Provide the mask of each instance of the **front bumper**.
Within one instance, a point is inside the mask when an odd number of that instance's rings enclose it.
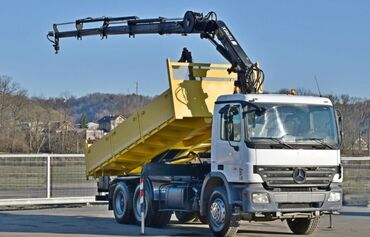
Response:
[[[331,184],[330,191],[324,191],[280,192],[268,191],[260,184],[249,184],[243,189],[242,196],[242,212],[247,213],[282,213],[305,212],[332,212],[340,210],[342,206],[342,200],[334,202],[328,202],[330,192],[338,192],[342,193],[341,188],[336,184]],[[252,197],[253,193],[267,193],[269,199],[269,203],[263,204],[257,204],[252,201]]]

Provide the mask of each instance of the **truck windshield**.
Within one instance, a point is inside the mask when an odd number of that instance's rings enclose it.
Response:
[[[265,145],[277,145],[283,148],[294,148],[298,146],[322,147],[324,149],[337,149],[338,145],[338,138],[337,129],[334,111],[332,106],[299,104],[256,104],[265,110],[263,113],[256,111],[256,109],[247,106],[245,109],[246,141],[257,146],[260,144]]]

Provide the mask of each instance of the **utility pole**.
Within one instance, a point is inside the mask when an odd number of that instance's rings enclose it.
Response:
[[[138,108],[140,108],[140,104],[139,106],[140,102],[140,99],[138,93],[139,89],[139,85],[138,82],[135,83],[136,87],[135,91],[136,93],[136,101]]]
[[[359,154],[361,154],[361,130],[359,130],[359,135],[358,142]]]
[[[76,152],[78,155],[79,151],[79,134],[76,130]]]
[[[367,136],[368,138],[367,141],[368,139],[367,144],[368,152],[368,156],[370,156],[370,122],[367,130],[367,134],[369,136]]]

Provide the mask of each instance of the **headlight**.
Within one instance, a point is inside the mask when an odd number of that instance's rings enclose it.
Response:
[[[252,199],[253,203],[258,204],[265,204],[269,203],[269,198],[267,193],[253,193],[252,195]]]
[[[337,202],[341,200],[341,192],[330,192],[328,200],[330,202]]]

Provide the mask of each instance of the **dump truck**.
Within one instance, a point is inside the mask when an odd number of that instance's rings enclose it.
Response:
[[[98,190],[108,192],[109,209],[113,210],[116,221],[123,224],[140,223],[154,227],[165,227],[174,211],[179,220],[185,222],[198,218],[202,223],[207,223],[215,236],[232,236],[236,234],[241,220],[254,221],[285,220],[294,234],[311,234],[319,223],[320,216],[337,212],[342,206],[342,167],[340,161],[340,149],[342,138],[341,116],[336,111],[330,99],[323,97],[299,96],[295,93],[281,94],[262,94],[263,72],[256,63],[252,63],[225,23],[219,20],[213,11],[205,15],[189,11],[180,19],[155,18],[141,19],[135,16],[118,17],[85,18],[72,22],[77,29],[60,31],[60,27],[70,23],[55,24],[48,37],[57,53],[61,38],[74,37],[80,39],[85,36],[98,35],[105,39],[108,35],[167,34],[199,34],[201,38],[209,40],[230,64],[193,63],[191,53],[185,48],[178,63],[167,59],[169,88],[106,135],[86,149],[86,174],[100,179]],[[83,28],[86,24],[103,22],[101,27]]]

